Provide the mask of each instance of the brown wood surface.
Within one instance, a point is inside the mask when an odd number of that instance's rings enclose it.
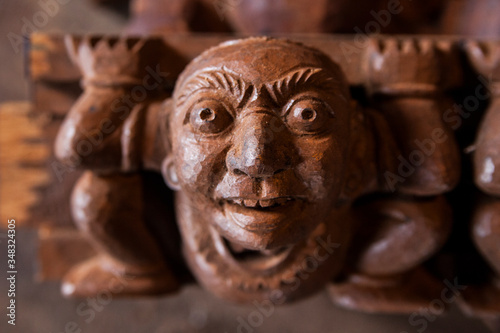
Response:
[[[36,191],[36,187],[45,186],[49,183],[50,177],[44,166],[50,150],[49,143],[44,141],[43,120],[39,118],[30,117],[31,105],[27,102],[10,102],[0,104],[0,187],[1,217],[0,226],[7,226],[7,219],[14,218],[17,226],[26,226],[30,217],[30,208],[37,203],[40,198]]]
[[[51,228],[44,227],[39,230],[39,245],[38,256],[42,264],[36,276],[38,280],[58,280],[76,263],[87,259],[95,255],[95,251],[79,231],[65,228]],[[68,251],[69,247],[73,250]],[[52,258],[48,264],[49,258]]]
[[[354,35],[335,35],[303,34],[287,35],[273,34],[272,37],[291,39],[319,49],[328,55],[340,65],[351,85],[360,85],[364,83],[364,69],[362,65],[370,37],[362,34]],[[51,34],[35,33],[30,37],[31,43],[30,59],[31,79],[35,82],[41,81],[60,82],[78,81],[81,76],[77,67],[71,62],[64,45],[64,35],[58,34]],[[202,34],[176,33],[162,35],[165,44],[189,61],[199,55],[202,51],[226,41],[248,37],[240,34]],[[459,37],[420,36],[419,39],[427,39],[433,41],[439,41],[438,45],[445,50],[447,49],[446,43],[460,41]],[[414,37],[402,36],[400,37],[409,39]],[[178,68],[179,73],[184,68]]]
[[[386,97],[397,96],[402,93],[397,88],[406,87],[411,89],[403,93],[412,94],[421,86],[432,86],[437,91],[444,93],[463,84],[461,70],[464,66],[464,49],[461,39],[446,37],[442,38],[421,36],[417,39],[409,37],[385,37],[371,40],[371,44],[363,41],[363,36],[294,35],[286,37],[319,49],[340,65],[346,75],[348,84],[352,87],[360,87],[361,95],[378,94]],[[59,278],[75,263],[85,259],[93,253],[89,246],[78,233],[72,229],[68,200],[71,188],[80,172],[73,172],[64,178],[62,183],[55,182],[54,174],[50,167],[54,161],[51,147],[47,158],[44,164],[50,181],[37,189],[38,197],[35,205],[31,205],[31,216],[39,225],[43,224],[41,257],[42,265],[41,278]],[[41,119],[48,119],[42,126],[44,139],[51,146],[63,117],[76,99],[80,91],[79,82],[82,77],[68,56],[64,43],[64,36],[35,34],[32,40],[30,63],[33,85],[34,109]],[[161,71],[169,73],[170,86],[172,87],[185,64],[205,50],[227,40],[244,36],[177,34],[163,36],[163,40],[168,51],[166,61],[161,63]],[[73,242],[78,245],[71,251],[63,251]],[[377,56],[383,65],[376,65]],[[448,190],[456,184],[453,180]],[[402,129],[403,134],[407,135],[408,131]],[[427,76],[430,72],[439,74]],[[436,77],[436,81],[426,81]],[[57,265],[53,265],[53,260],[57,260]],[[428,68],[429,63],[436,67]],[[404,103],[412,104],[410,100]],[[429,52],[428,45],[432,46]],[[425,59],[431,60],[428,64]]]
[[[80,175],[80,171],[74,171],[63,174],[62,182],[58,180],[53,167],[55,160],[52,147],[56,134],[62,119],[81,92],[80,84],[81,74],[78,68],[71,60],[66,48],[63,35],[51,35],[40,33],[32,34],[29,61],[30,74],[32,82],[33,111],[47,121],[41,125],[39,135],[45,143],[47,152],[38,170],[45,178],[45,183],[36,189],[29,188],[29,194],[22,197],[31,198],[29,209],[27,205],[24,211],[32,225],[43,225],[47,228],[51,226],[57,231],[59,227],[74,229],[69,210],[69,198],[73,184]],[[364,74],[367,70],[363,65],[369,43],[366,36],[358,35],[341,36],[335,35],[290,35],[286,37],[317,48],[324,52],[340,65],[346,76],[350,86],[363,86],[367,80]],[[175,57],[179,56],[186,61],[167,61],[162,71],[170,73],[171,87],[184,67],[183,63],[187,63],[203,51],[224,41],[245,37],[240,35],[191,34],[167,34],[162,37],[166,46]],[[58,254],[62,266],[52,271],[50,267],[42,267],[42,275],[53,278],[68,269],[63,265],[72,261],[67,256],[72,256],[71,251],[63,251]],[[64,239],[47,232],[43,238],[43,244],[51,244],[51,239],[54,238],[54,247]],[[449,49],[449,44],[456,38],[440,38],[438,46],[446,53]],[[460,78],[449,76],[452,85],[457,84]],[[431,40],[437,40],[434,36]]]

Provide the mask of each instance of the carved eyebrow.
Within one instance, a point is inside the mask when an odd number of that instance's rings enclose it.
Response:
[[[335,77],[323,68],[311,67],[302,67],[300,68],[291,70],[279,79],[273,82],[265,84],[264,85],[273,99],[278,105],[289,98],[291,94],[297,91],[300,87],[312,85],[313,86],[327,92],[336,93],[342,89],[340,80]]]
[[[248,89],[252,86],[249,84],[238,75],[225,69],[210,69],[196,73],[193,77],[189,78],[186,83],[181,87],[182,94],[177,99],[177,105],[178,107],[185,103],[190,96],[199,90],[208,89],[216,90],[221,89],[228,91],[237,98],[239,103],[241,103],[245,96]]]

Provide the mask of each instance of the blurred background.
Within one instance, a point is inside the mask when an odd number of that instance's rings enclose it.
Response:
[[[0,102],[25,108],[25,103],[14,104],[10,102],[30,101],[30,88],[26,64],[24,36],[35,31],[62,33],[147,33],[171,31],[220,32],[225,33],[238,32],[246,34],[324,32],[356,34],[380,33],[459,34],[485,37],[498,36],[500,20],[494,19],[500,8],[499,1],[421,1],[401,0],[398,5],[407,8],[388,20],[383,13],[392,1],[285,1],[243,0],[166,1],[161,11],[149,1],[136,1],[131,5],[127,1],[47,0],[0,1]],[[248,325],[249,318],[260,310],[256,305],[235,305],[218,299],[196,286],[185,287],[181,292],[174,296],[133,300],[109,299],[102,306],[90,307],[92,300],[67,300],[61,296],[58,282],[42,282],[37,280],[37,230],[28,228],[17,229],[17,315],[15,327],[7,324],[2,310],[0,332],[149,332],[352,332],[402,332],[489,332],[480,320],[464,317],[453,303],[448,313],[428,321],[425,327],[412,325],[408,315],[371,315],[344,310],[334,306],[324,292],[294,304],[277,308],[256,327]],[[2,277],[0,285],[0,309],[8,303],[6,279]],[[0,267],[6,267],[5,237],[0,236]],[[12,186],[0,196],[0,210],[5,196],[15,195],[16,188]],[[57,8],[47,11],[47,3],[58,3]],[[2,144],[2,150],[16,149]],[[51,15],[40,16],[41,10]],[[89,311],[82,315],[82,309]],[[16,131],[24,131],[20,126]],[[282,8],[293,8],[287,11]]]

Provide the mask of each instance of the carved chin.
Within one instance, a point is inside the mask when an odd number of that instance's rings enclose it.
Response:
[[[275,303],[293,300],[310,294],[322,288],[341,269],[349,232],[341,227],[348,224],[321,223],[300,242],[289,245],[257,250],[246,247],[242,243],[231,241],[220,234],[206,218],[200,218],[179,195],[178,200],[178,221],[184,245],[184,252],[189,266],[198,281],[213,293],[226,299],[242,302],[278,298]],[[300,208],[301,202],[295,202],[284,208],[290,210],[296,205]],[[241,210],[232,204],[227,203],[229,210]],[[335,244],[339,246],[335,248],[325,248],[325,244]]]
[[[244,247],[237,243],[234,243],[228,240],[214,231],[212,236],[216,247],[219,251],[220,255],[230,261],[234,261],[234,264],[239,266],[245,270],[265,274],[265,273],[278,268],[288,259],[289,259],[294,247],[293,245],[285,246],[269,250],[252,250]]]
[[[211,236],[216,250],[222,259],[228,264],[253,274],[264,276],[281,269],[286,269],[286,266],[291,264],[298,255],[305,250],[304,244],[299,244],[291,245],[275,248],[271,250],[254,250],[246,248],[240,244],[232,242],[220,235],[214,228],[210,227]],[[316,232],[312,234],[309,238],[320,235],[325,228],[321,224]]]

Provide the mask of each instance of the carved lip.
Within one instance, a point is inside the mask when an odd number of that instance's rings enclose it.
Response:
[[[263,272],[275,269],[286,261],[290,256],[295,246],[291,245],[278,248],[271,250],[254,250],[248,249],[234,242],[230,241],[211,228],[212,236],[214,240],[216,247],[221,255],[235,264],[246,270],[258,272]]]
[[[294,246],[288,246],[270,250],[250,250],[231,242],[223,237],[224,245],[233,259],[241,266],[247,269],[257,271],[265,271],[276,267],[285,261],[289,256]]]
[[[299,215],[304,201],[301,197],[295,196],[282,196],[273,198],[228,198],[222,200],[222,204],[225,215],[240,227],[246,230],[254,232],[270,232],[277,229],[286,227],[291,222],[290,217]]]

